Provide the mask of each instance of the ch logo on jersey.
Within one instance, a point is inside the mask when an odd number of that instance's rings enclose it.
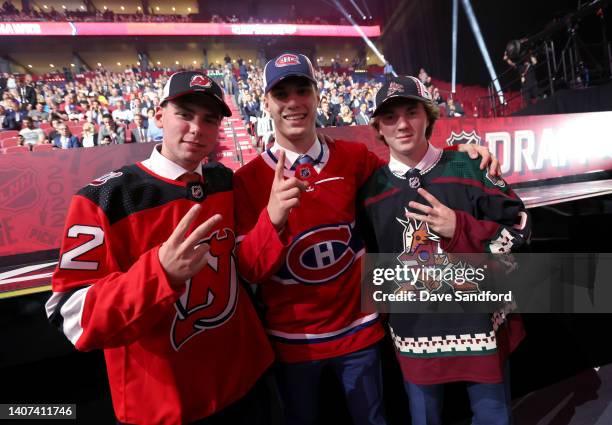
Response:
[[[175,304],[176,312],[171,331],[171,341],[173,348],[177,351],[190,339],[204,331],[221,326],[231,318],[236,309],[238,293],[238,284],[233,253],[235,242],[235,236],[231,229],[226,228],[213,232],[210,237],[203,241],[209,244],[208,263],[196,276],[187,281],[187,290]]]
[[[355,260],[355,252],[350,244],[353,236],[351,227],[347,224],[320,227],[312,229],[297,237],[287,252],[286,261],[287,271],[293,281],[306,284],[321,284],[331,281],[347,270]]]
[[[276,59],[275,64],[276,67],[282,67],[301,64],[298,56],[293,54],[285,54]]]
[[[199,74],[197,74],[192,77],[190,81],[190,87],[210,88],[212,85],[212,81],[209,77]]]
[[[124,174],[121,172],[117,172],[113,171],[106,174],[92,181],[89,185],[94,186],[100,186],[106,183],[108,180],[122,176]]]

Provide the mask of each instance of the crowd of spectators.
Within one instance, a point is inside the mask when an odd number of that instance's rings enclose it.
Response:
[[[317,73],[318,89],[320,100],[317,112],[316,127],[331,127],[359,125],[367,125],[373,112],[376,93],[382,84],[382,76],[363,82],[355,82],[352,76],[344,72],[337,72],[333,71],[325,72],[320,69]],[[263,71],[261,67],[253,66],[246,66],[242,60],[238,60],[238,72],[234,72],[231,62],[226,59],[224,84],[229,93],[233,94],[245,122],[254,136],[262,140],[262,145],[266,145],[273,132],[273,124],[263,107]],[[421,68],[418,76],[430,93],[435,103],[439,106],[442,116],[449,117],[461,117],[465,114],[461,103],[452,97],[444,98],[425,70]]]
[[[2,141],[7,139],[7,135],[14,135],[20,145],[32,148],[38,145],[51,145],[57,148],[89,147],[99,145],[162,141],[163,131],[155,125],[154,115],[155,109],[159,104],[162,89],[168,75],[162,74],[155,79],[149,74],[95,72],[93,78],[56,84],[43,81],[34,82],[30,75],[19,78],[5,72],[0,78],[0,120]]]
[[[107,8],[95,11],[87,11],[84,6],[80,9],[74,10],[65,9],[57,10],[53,7],[39,7],[38,9],[32,8],[29,11],[19,10],[11,3],[5,0],[0,11],[0,21],[10,22],[37,21],[68,21],[91,22],[193,22],[193,15],[189,14],[184,15],[176,14],[165,14],[155,13],[155,9],[148,13],[117,13]]]
[[[174,13],[170,14],[162,13],[154,8],[147,13],[140,11],[136,13],[120,13],[107,8],[95,11],[87,10],[84,5],[80,9],[74,10],[64,9],[58,10],[53,7],[44,7],[30,8],[28,12],[16,8],[11,2],[5,1],[0,10],[0,21],[11,22],[18,21],[67,21],[90,22],[201,22],[224,23],[248,23],[271,24],[303,24],[326,25],[331,24],[346,25],[350,24],[343,17],[329,18],[300,16],[296,13],[290,13],[291,16],[277,19],[238,15],[224,16],[214,14],[206,16],[194,13],[188,10],[188,14],[183,15]]]
[[[0,77],[0,123],[3,131],[14,131],[20,145],[32,147],[45,144],[60,148],[87,147],[99,145],[157,141],[162,139],[163,131],[155,125],[154,116],[168,73],[149,73],[127,67],[124,73],[113,73],[103,69],[88,73],[88,77],[60,83],[42,80],[34,82],[31,75],[19,77],[6,73]],[[376,93],[385,79],[382,74],[372,79],[356,81],[347,72],[326,71],[320,69],[316,72],[320,102],[317,109],[316,126],[321,127],[367,125],[373,112]],[[234,61],[227,54],[223,64],[217,70],[223,72],[222,84],[233,97],[252,136],[264,146],[269,142],[274,130],[272,121],[264,109],[263,76],[262,67],[247,63],[240,57]],[[421,69],[418,76],[441,109],[443,117],[459,117],[465,114],[460,102],[451,98],[445,99],[425,70]]]

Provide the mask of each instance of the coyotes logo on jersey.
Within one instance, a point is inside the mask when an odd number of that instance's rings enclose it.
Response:
[[[396,219],[404,228],[402,235],[404,250],[397,258],[400,264],[423,271],[427,270],[429,272],[420,272],[418,280],[414,286],[407,282],[396,282],[398,287],[396,292],[425,290],[429,292],[435,292],[446,286],[452,289],[466,293],[473,292],[480,292],[478,283],[470,281],[457,282],[453,279],[447,279],[448,276],[455,276],[453,269],[464,269],[472,267],[452,254],[444,252],[440,245],[440,236],[431,230],[428,223],[409,218],[405,220],[398,218]],[[429,271],[437,270],[435,273]]]

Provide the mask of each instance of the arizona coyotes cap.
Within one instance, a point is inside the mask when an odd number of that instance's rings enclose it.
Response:
[[[411,76],[400,76],[398,77],[391,77],[381,88],[376,94],[375,103],[375,109],[372,115],[373,117],[379,112],[383,104],[392,99],[397,98],[415,99],[424,102],[432,102],[431,95],[423,84],[418,78]]]
[[[264,92],[267,93],[272,87],[285,78],[294,76],[307,78],[314,83],[316,83],[314,68],[308,57],[302,54],[284,53],[267,62],[264,68]]]
[[[164,87],[160,104],[164,104],[166,102],[188,94],[201,94],[206,95],[216,100],[221,108],[223,115],[228,117],[232,115],[231,111],[223,99],[224,94],[222,88],[209,77],[203,73],[191,71],[183,71],[172,74]]]

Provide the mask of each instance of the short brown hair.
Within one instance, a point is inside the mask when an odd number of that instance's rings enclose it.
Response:
[[[411,99],[405,99],[398,98],[398,100],[394,100],[393,102],[389,102],[389,105],[384,105],[382,110],[375,116],[370,120],[370,125],[376,130],[377,134],[377,139],[382,142],[386,145],[387,144],[383,137],[379,133],[379,128],[380,114],[384,113],[384,109],[393,103],[397,103],[401,99],[403,102],[416,104],[417,103],[422,103],[427,116],[428,122],[428,126],[425,133],[425,138],[429,140],[433,132],[434,125],[440,115],[439,107],[435,103],[431,102],[421,102],[417,100]]]

